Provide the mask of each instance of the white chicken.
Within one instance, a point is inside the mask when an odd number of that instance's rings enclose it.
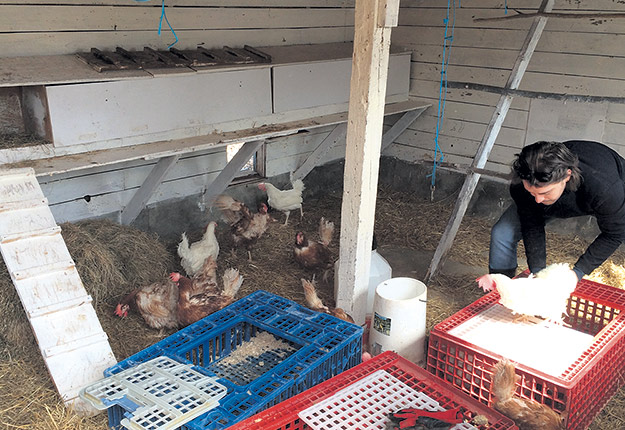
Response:
[[[302,201],[303,203],[302,193],[305,188],[303,181],[299,180],[292,181],[292,189],[288,190],[280,190],[270,183],[266,182],[258,184],[259,189],[266,192],[268,197],[268,205],[273,208],[286,214],[286,217],[284,225],[287,225],[289,216],[291,210],[300,209],[300,214],[303,219],[303,214]]]
[[[213,221],[206,226],[203,236],[199,241],[195,242],[189,246],[189,242],[185,232],[182,235],[182,240],[178,245],[177,252],[181,259],[181,265],[188,276],[194,276],[202,267],[205,261],[208,257],[212,257],[216,262],[219,251],[219,244],[215,235],[215,228],[217,223]]]
[[[578,281],[576,274],[565,263],[551,264],[536,274],[525,278],[516,278],[512,279],[502,274],[489,274],[481,276],[477,280],[480,287],[485,291],[492,291],[495,287],[501,298],[500,303],[514,313],[526,316],[538,316],[562,324],[562,315],[566,310],[566,302],[570,295],[574,291]]]

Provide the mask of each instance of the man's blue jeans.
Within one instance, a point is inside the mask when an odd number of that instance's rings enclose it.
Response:
[[[522,237],[521,226],[517,211],[516,205],[513,203],[502,215],[492,228],[489,255],[489,271],[492,273],[513,273],[517,267],[517,252],[518,244]]]

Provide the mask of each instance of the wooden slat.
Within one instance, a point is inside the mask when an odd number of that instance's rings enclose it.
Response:
[[[123,6],[85,6],[0,5],[0,33],[23,32],[49,33],[71,31],[154,31],[158,24],[161,14],[161,8],[149,7],[138,7],[127,3]],[[174,7],[166,10],[168,20],[174,25],[175,31],[209,29],[258,29],[261,22],[264,29],[276,28],[343,27],[353,25],[353,10],[338,8],[271,8],[267,7],[244,8]]]
[[[164,31],[159,37],[155,30],[138,31],[83,32],[77,33],[69,32],[49,33],[43,34],[34,32],[28,33],[13,33],[10,38],[0,38],[0,50],[4,57],[36,56],[69,54],[89,50],[92,46],[105,50],[112,50],[121,45],[129,50],[139,50],[146,46],[162,51],[175,42],[175,38]],[[199,45],[209,48],[220,48],[224,46],[240,47],[253,41],[255,46],[277,46],[318,44],[353,41],[353,26],[325,28],[321,27],[305,28],[257,29],[223,30],[185,30],[175,31],[180,41],[174,47],[181,49],[195,49]],[[8,78],[2,75],[3,80]]]
[[[174,156],[164,157],[159,160],[136,193],[126,206],[122,209],[121,216],[121,225],[129,225],[137,217],[170,170],[176,163],[181,155],[172,155]]]
[[[427,109],[427,106],[413,111],[406,112],[401,118],[397,120],[395,124],[383,135],[381,147],[381,153],[400,136],[409,126],[411,124]]]
[[[203,198],[206,205],[210,206],[215,198],[224,191],[241,170],[241,169],[261,146],[265,141],[261,139],[262,140],[254,140],[246,142],[238,151],[210,185],[206,189]]]
[[[315,167],[329,150],[333,146],[339,141],[345,138],[347,130],[347,124],[339,124],[327,136],[308,157],[304,163],[293,173],[292,180],[304,179]]]
[[[353,8],[356,0],[263,0],[262,4],[266,7],[278,7],[289,8],[298,7],[302,8],[311,7],[322,7]],[[187,6],[220,7],[258,7],[258,0],[175,0],[175,7]],[[18,1],[22,4],[27,5],[70,5],[79,6],[85,4],[84,0],[0,0],[0,4],[14,4]],[[129,6],[129,0],[89,0],[89,5],[118,6]],[[160,3],[152,3],[142,4],[137,1],[134,7],[144,7],[161,8]],[[166,6],[173,6],[167,3]]]
[[[450,248],[480,177],[478,173],[470,172],[466,178],[457,200],[449,222],[434,255],[426,276],[428,281],[437,274],[439,264],[443,262]],[[482,169],[485,165],[511,103],[513,97],[509,95],[503,95],[494,111],[493,116],[472,163],[472,168]],[[547,21],[545,17],[538,17],[533,20],[532,26],[525,41],[524,46],[510,75],[505,88],[517,89],[522,78]],[[539,11],[551,11],[554,0],[543,0]]]

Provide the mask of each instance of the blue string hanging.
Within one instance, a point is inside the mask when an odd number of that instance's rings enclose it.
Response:
[[[166,48],[169,49],[178,42],[178,38],[173,28],[169,22],[166,15],[165,8],[165,0],[162,0],[161,9],[161,15],[159,21],[158,30],[158,34],[160,37],[161,33],[162,25],[163,19],[164,19],[173,35],[175,37],[175,41]],[[151,0],[135,0],[133,1],[140,2],[146,2]]]
[[[450,52],[453,41],[456,15],[456,0],[448,0],[446,18],[444,19],[445,27],[443,43],[441,70],[436,128],[434,142],[435,143],[433,169],[431,175],[427,175],[431,178],[431,200],[433,200],[436,181],[436,170],[438,165],[443,162],[444,156],[439,145],[439,136],[440,130],[444,116],[447,90],[447,72],[450,56]],[[460,6],[460,0],[458,0],[458,6]]]

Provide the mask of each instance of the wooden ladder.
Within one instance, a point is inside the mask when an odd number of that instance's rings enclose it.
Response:
[[[81,388],[102,378],[104,369],[117,363],[91,302],[91,298],[85,290],[74,263],[39,185],[33,168],[20,169],[0,170],[0,251],[27,315],[50,375],[64,403],[80,414],[90,414],[95,410],[77,396]]]

